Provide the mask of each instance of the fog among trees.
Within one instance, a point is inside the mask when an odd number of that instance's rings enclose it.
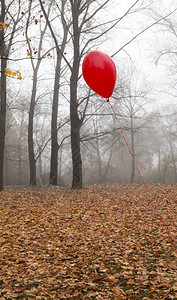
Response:
[[[141,183],[141,179],[136,169],[137,164],[146,182],[177,183],[177,87],[176,83],[177,55],[177,8],[174,1],[157,1],[143,0],[131,1],[103,0],[52,0],[44,1],[40,0],[20,1],[0,0],[0,57],[1,61],[0,110],[0,190],[7,185],[70,185],[74,188],[80,188],[86,183],[121,182],[130,183]],[[107,101],[89,89],[83,78],[81,67],[85,55],[91,50],[99,50],[107,53],[114,60],[117,70],[117,80],[114,92],[110,100],[117,117],[116,119]],[[119,129],[123,131],[133,156],[131,156]]]

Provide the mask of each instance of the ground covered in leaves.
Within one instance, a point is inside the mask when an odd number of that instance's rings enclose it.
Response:
[[[31,188],[27,187],[7,187],[0,195],[0,299],[112,299],[116,300],[127,299],[177,299],[177,253],[171,243],[156,209],[159,211],[174,242],[174,246],[177,247],[177,185],[149,185],[149,194],[142,185],[113,185],[96,185],[86,186],[81,190],[72,190],[68,188],[52,187]]]

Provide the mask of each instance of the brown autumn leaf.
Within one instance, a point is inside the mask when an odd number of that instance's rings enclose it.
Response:
[[[173,185],[155,185],[149,186],[150,194],[148,194],[141,185],[108,184],[85,186],[83,190],[78,191],[57,187],[41,187],[37,188],[25,187],[8,187],[0,195],[0,299],[26,297],[38,299],[88,299],[92,297],[106,299],[147,299],[175,299],[177,291],[176,281],[177,275],[177,256],[159,219],[154,205],[147,205],[151,198],[158,199],[156,204],[173,238],[175,245],[177,208],[175,202],[177,198],[177,187]]]

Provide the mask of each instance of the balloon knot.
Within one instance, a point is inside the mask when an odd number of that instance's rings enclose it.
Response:
[[[108,97],[107,102],[109,102],[109,98]]]

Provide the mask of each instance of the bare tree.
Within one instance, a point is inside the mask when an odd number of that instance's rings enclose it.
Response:
[[[49,183],[53,185],[57,185],[58,181],[57,179],[58,175],[58,152],[59,148],[58,139],[58,121],[57,123],[58,116],[59,94],[59,93],[61,78],[62,65],[63,55],[67,41],[68,29],[65,22],[64,15],[66,3],[66,1],[61,1],[61,9],[60,7],[61,13],[61,18],[63,31],[63,35],[62,40],[60,45],[60,49],[59,53],[57,48],[56,46],[57,56],[57,60],[55,70],[54,95],[53,93],[53,97],[52,115],[51,130],[51,159],[50,172],[50,176]]]
[[[168,115],[165,119],[166,125],[164,129],[165,130],[164,134],[169,146],[169,152],[168,150],[169,160],[169,164],[171,165],[173,172],[173,182],[176,183],[177,183],[177,167],[176,163],[177,161],[176,148],[176,144],[177,142],[175,134],[176,134],[177,126],[177,119],[176,114],[174,114],[175,109],[173,112],[173,114],[169,119]]]
[[[0,96],[0,102],[1,100],[0,107],[0,191],[2,191],[3,187],[3,167],[4,155],[5,135],[6,112],[6,81],[5,70],[7,65],[6,54],[5,38],[4,27],[2,27],[0,31],[0,47],[1,67],[1,77]],[[1,0],[1,7],[0,24],[4,24],[5,16],[5,0]]]
[[[66,21],[64,17],[65,13],[65,9],[67,2],[66,0],[62,0],[60,7],[57,3],[53,3],[55,4],[55,8],[59,13],[61,21],[63,33],[63,35],[60,41],[58,41],[58,38],[53,29],[43,4],[41,0],[39,0],[41,7],[41,8],[43,12],[48,26],[54,41],[57,55],[57,60],[55,70],[54,92],[53,95],[52,116],[51,127],[51,155],[50,174],[49,183],[53,185],[57,185],[58,169],[58,152],[59,148],[58,139],[58,115],[59,95],[60,83],[61,79],[62,65],[62,61],[63,59],[67,62],[67,66],[69,64],[64,55],[65,47],[67,43],[68,29],[69,31],[70,24]]]
[[[46,53],[42,57],[41,53],[43,40],[47,27],[47,21],[46,23],[43,30],[40,27],[40,35],[38,47],[37,62],[34,61],[33,54],[33,50],[28,36],[28,32],[31,16],[32,2],[29,2],[28,15],[26,27],[25,31],[27,44],[28,44],[29,51],[28,49],[28,55],[30,56],[31,64],[33,72],[33,82],[31,96],[29,113],[28,134],[28,149],[29,155],[30,175],[30,185],[36,186],[36,161],[34,147],[33,131],[34,123],[34,117],[36,101],[37,86],[38,78],[38,73],[40,65],[42,61],[42,58],[45,57]],[[47,15],[48,16],[49,16],[50,10],[50,5],[49,7]]]
[[[7,95],[7,79],[6,75],[7,63],[9,59],[10,52],[12,47],[15,34],[21,29],[21,25],[17,26],[20,22],[26,12],[23,12],[23,15],[21,15],[21,5],[19,0],[18,6],[18,10],[17,8],[14,15],[13,1],[9,1],[1,0],[0,2],[1,6],[0,23],[0,57],[1,63],[0,94],[0,191],[3,190],[3,177],[4,163],[3,165],[4,157],[4,151],[5,135],[6,117]],[[11,20],[7,23],[6,19]],[[11,23],[11,26],[8,25]]]
[[[131,69],[127,71],[127,75],[125,75],[123,71],[122,77],[122,81],[121,86],[124,88],[121,88],[121,95],[119,94],[120,98],[119,103],[119,111],[122,121],[122,126],[126,131],[130,133],[130,138],[131,160],[131,175],[130,182],[133,183],[135,182],[136,160],[137,153],[136,152],[136,141],[137,137],[143,129],[147,127],[151,119],[147,115],[146,108],[147,100],[147,96],[150,90],[146,83],[142,81],[138,83],[138,77],[135,69],[131,67]],[[116,100],[116,95],[115,98]],[[122,100],[121,98],[122,95]]]
[[[92,24],[92,22],[96,17],[99,12],[105,8],[109,1],[106,1],[99,3],[99,1],[80,1],[70,0],[72,16],[73,24],[73,30],[72,34],[73,48],[74,55],[70,80],[70,107],[71,129],[71,143],[73,166],[73,182],[72,184],[73,188],[82,188],[82,162],[80,148],[80,131],[85,115],[86,108],[85,107],[83,115],[79,119],[78,110],[79,105],[78,96],[79,67],[83,54],[88,50],[91,45],[101,41],[107,33],[113,29],[123,18],[127,16],[134,7],[139,1],[135,1],[129,8],[121,17],[111,21],[107,23],[102,23],[95,25]],[[93,34],[89,37],[90,33],[94,31],[95,27],[99,31],[99,35],[98,33]],[[87,33],[88,37],[84,40],[83,34]],[[83,47],[80,47],[82,41]],[[88,103],[86,101],[86,106],[87,108]]]

